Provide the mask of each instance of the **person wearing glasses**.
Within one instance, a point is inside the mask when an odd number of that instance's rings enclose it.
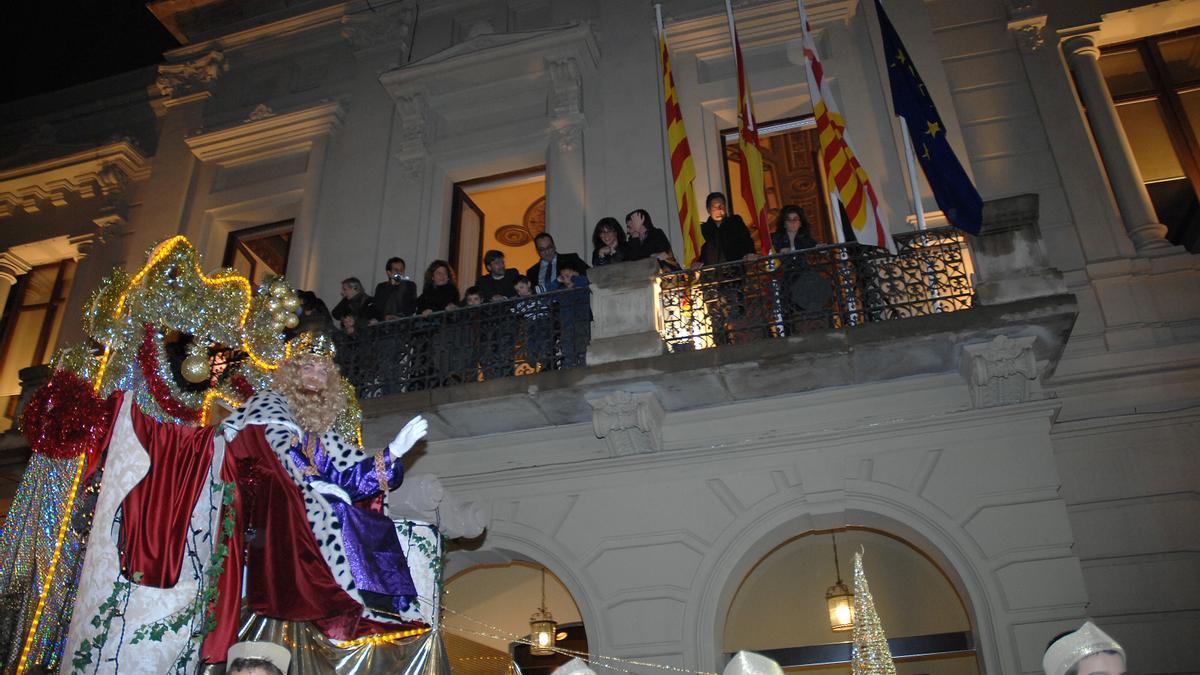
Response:
[[[535,284],[536,292],[541,293],[556,289],[558,283],[558,277],[561,270],[569,267],[585,275],[589,267],[576,253],[558,253],[553,238],[550,234],[543,232],[535,237],[534,242],[539,258],[539,262],[528,269],[525,275]]]

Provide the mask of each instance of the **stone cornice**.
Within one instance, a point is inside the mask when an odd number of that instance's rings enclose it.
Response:
[[[293,112],[277,114],[225,128],[195,135],[186,139],[186,143],[198,159],[229,165],[243,163],[290,152],[308,147],[315,139],[328,135],[341,125],[345,113],[342,104],[336,100]]]
[[[379,80],[393,95],[415,84],[428,81],[449,73],[459,73],[490,64],[513,61],[532,55],[542,56],[548,61],[557,56],[575,56],[593,69],[599,61],[599,51],[591,30],[586,24],[574,24],[567,27],[528,32],[481,35],[398,69],[383,74]],[[532,66],[540,70],[546,67],[539,58]]]
[[[13,214],[18,207],[29,213],[36,213],[47,205],[66,206],[68,194],[86,198],[111,195],[122,191],[128,182],[148,178],[150,171],[150,162],[128,141],[116,141],[96,148],[10,169],[0,171],[0,217]]]
[[[721,6],[700,15],[692,13],[681,15],[667,14],[664,18],[668,44],[672,54],[693,54],[702,60],[729,57],[731,53],[728,20]],[[800,19],[795,0],[775,0],[735,8],[738,35],[744,52],[770,46],[783,45],[800,38]],[[844,21],[853,16],[856,4],[855,0],[813,0],[805,3],[810,23],[815,31],[832,22]]]
[[[266,40],[284,38],[319,28],[340,26],[343,17],[355,13],[358,3],[340,3],[310,12],[237,31],[215,38],[191,44],[169,51],[164,55],[171,61],[188,60],[213,49],[233,50]]]

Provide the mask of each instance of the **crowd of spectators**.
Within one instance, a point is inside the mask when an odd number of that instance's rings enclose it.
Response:
[[[385,277],[369,296],[360,278],[350,276],[341,282],[341,298],[331,311],[312,291],[301,291],[300,325],[294,330],[335,332],[354,337],[366,327],[416,316],[451,325],[450,313],[462,308],[511,301],[502,311],[522,318],[520,336],[499,335],[496,320],[477,312],[474,320],[484,322],[472,331],[492,354],[491,362],[509,360],[518,341],[530,352],[538,351],[540,342],[555,342],[561,363],[583,360],[573,341],[561,339],[577,323],[590,321],[588,307],[537,298],[541,295],[565,289],[588,287],[588,269],[646,259],[656,259],[661,273],[681,270],[666,233],[655,225],[648,210],[636,209],[625,215],[624,227],[616,218],[604,217],[596,223],[592,237],[591,267],[576,253],[560,253],[551,234],[542,231],[533,239],[539,261],[523,272],[507,265],[503,251],[489,249],[483,256],[484,271],[472,285],[461,291],[456,273],[447,260],[434,260],[426,269],[420,285],[407,276],[405,259],[392,256],[385,264]],[[725,195],[715,192],[706,198],[707,219],[701,227],[705,242],[693,266],[752,260],[758,256],[751,232],[741,217],[728,213]],[[775,252],[786,253],[816,246],[802,209],[789,205],[781,208],[770,243]],[[510,368],[480,367],[488,377],[512,373]]]

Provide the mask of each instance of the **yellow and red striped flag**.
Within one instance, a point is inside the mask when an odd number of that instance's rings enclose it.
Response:
[[[865,170],[858,161],[851,145],[843,118],[840,114],[830,93],[811,33],[811,29],[802,0],[797,0],[801,18],[802,40],[808,86],[819,133],[821,162],[844,208],[858,242],[896,252],[886,222],[879,208],[879,203]]]
[[[731,26],[734,54],[736,63],[739,100],[738,119],[738,138],[741,192],[746,203],[752,210],[751,216],[752,226],[758,235],[759,254],[768,255],[771,248],[770,234],[768,229],[762,154],[758,145],[758,132],[753,113],[753,105],[745,73],[739,41],[731,20]]]
[[[696,206],[693,185],[695,177],[695,169],[677,96],[664,32],[660,31],[659,36],[665,98],[665,113],[675,196],[681,230],[684,242],[684,265],[690,267],[699,256],[704,241],[700,224],[699,212]]]

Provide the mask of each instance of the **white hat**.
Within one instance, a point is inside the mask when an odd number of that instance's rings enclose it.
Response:
[[[757,653],[746,651],[738,651],[723,671],[723,675],[783,675],[784,670],[774,661]]]
[[[1090,621],[1086,621],[1079,629],[1058,639],[1048,647],[1043,658],[1043,669],[1047,675],[1063,675],[1085,657],[1106,650],[1117,651],[1125,660],[1125,652],[1119,644]]]
[[[247,641],[234,644],[229,648],[226,663],[231,664],[237,659],[259,659],[268,661],[283,673],[287,673],[291,658],[289,651],[284,647],[276,643],[261,641]]]

